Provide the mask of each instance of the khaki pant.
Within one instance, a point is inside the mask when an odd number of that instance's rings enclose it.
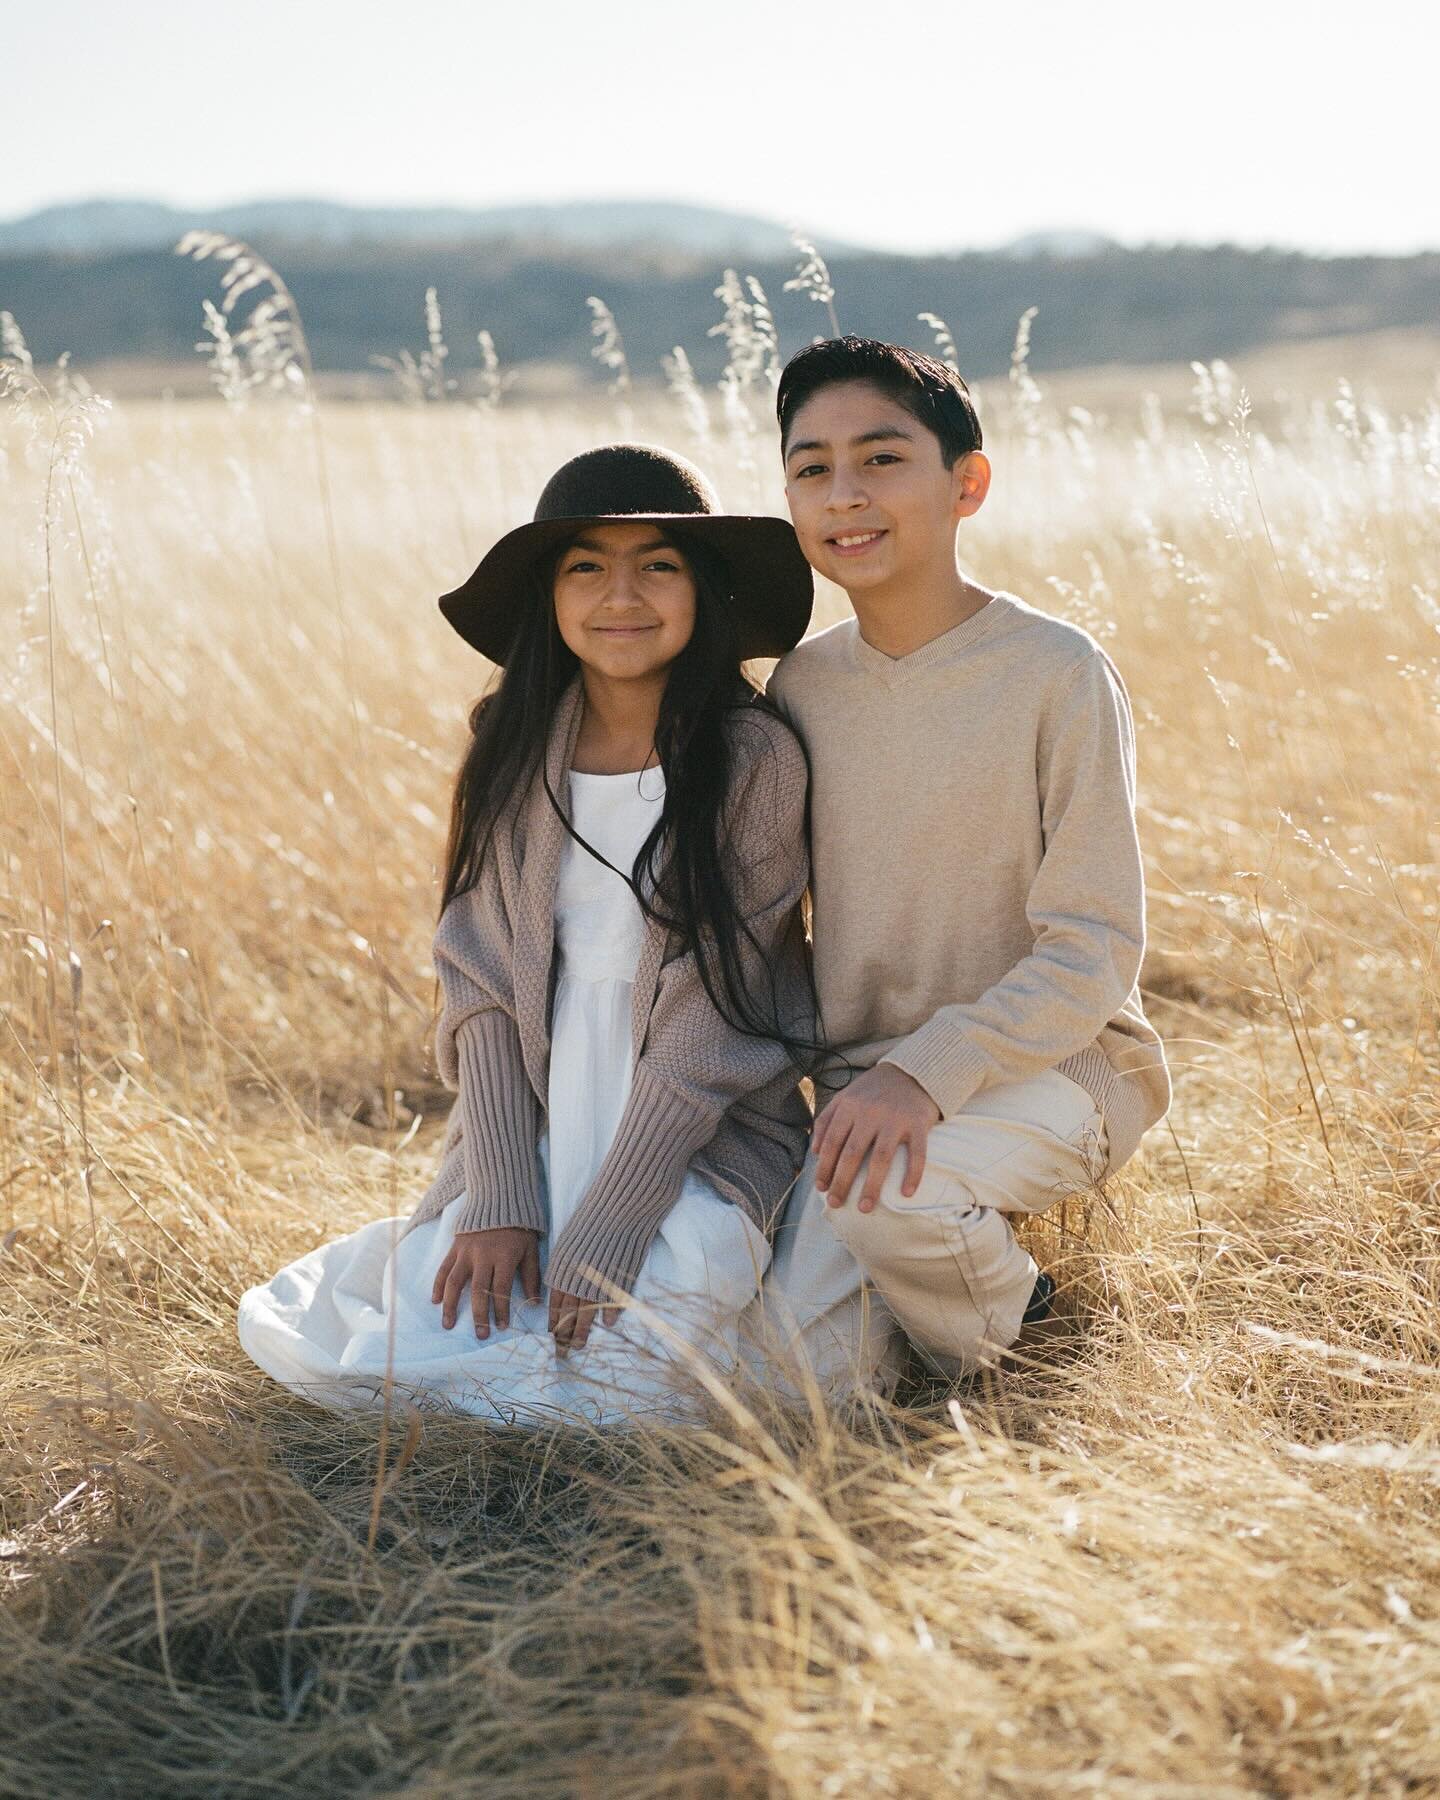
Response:
[[[1090,1094],[1054,1069],[1033,1078],[992,1086],[930,1131],[924,1176],[913,1196],[903,1196],[904,1151],[891,1162],[875,1210],[861,1214],[856,1204],[864,1177],[863,1164],[843,1207],[833,1209],[814,1187],[815,1157],[808,1157],[789,1199],[761,1292],[742,1320],[747,1362],[801,1393],[800,1364],[829,1392],[890,1385],[899,1366],[902,1332],[940,1372],[959,1376],[994,1360],[1017,1336],[1039,1270],[1004,1216],[1008,1212],[1041,1213],[1065,1195],[1090,1189],[1103,1171],[1108,1151],[1104,1121]]]

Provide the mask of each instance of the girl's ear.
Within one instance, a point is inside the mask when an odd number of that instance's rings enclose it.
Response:
[[[988,494],[991,478],[991,464],[982,451],[974,450],[957,459],[951,471],[952,487],[952,513],[956,522],[977,512]]]

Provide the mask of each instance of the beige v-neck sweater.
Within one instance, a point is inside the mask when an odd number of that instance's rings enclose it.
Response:
[[[893,660],[865,641],[853,617],[803,642],[779,662],[767,690],[803,736],[811,759],[812,948],[824,1035],[839,1052],[822,1074],[820,1099],[850,1079],[840,1057],[863,1069],[887,1061],[910,1073],[948,1117],[988,1085],[1056,1068],[1090,1091],[1107,1119],[1112,1170],[1125,1161],[1169,1104],[1170,1086],[1161,1042],[1144,1015],[1137,984],[1145,941],[1144,884],[1136,827],[1133,723],[1121,676],[1102,648],[1084,632],[1002,591],[972,617],[907,656]]]

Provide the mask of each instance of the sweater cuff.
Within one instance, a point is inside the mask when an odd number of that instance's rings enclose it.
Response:
[[[896,1066],[920,1085],[939,1109],[943,1119],[958,1113],[994,1072],[990,1059],[977,1050],[955,1028],[938,1015],[897,1044],[878,1061]]]
[[[457,1232],[515,1226],[544,1233],[546,1222],[540,1186],[537,1103],[524,1068],[517,1027],[507,1013],[490,1008],[465,1020],[455,1035],[462,1120],[465,1201],[457,1219]]]
[[[635,1069],[629,1097],[609,1150],[596,1177],[550,1249],[546,1285],[587,1300],[605,1302],[615,1299],[604,1282],[584,1272],[588,1269],[628,1292],[632,1288],[652,1241],[678,1197],[690,1160],[712,1138],[719,1120],[715,1108],[677,1091],[641,1063]]]

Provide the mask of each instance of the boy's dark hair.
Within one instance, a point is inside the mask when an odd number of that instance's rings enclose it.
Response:
[[[783,453],[795,413],[819,390],[843,382],[864,381],[884,392],[938,438],[945,467],[950,468],[963,455],[982,446],[981,424],[966,383],[956,371],[929,355],[896,344],[851,335],[813,343],[791,358],[781,374],[776,401]]]

